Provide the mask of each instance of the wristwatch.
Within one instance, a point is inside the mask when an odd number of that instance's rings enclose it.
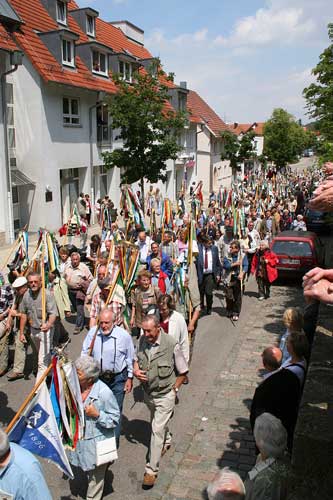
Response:
[[[176,393],[176,395],[179,391],[179,388],[174,386],[173,385],[173,389]]]

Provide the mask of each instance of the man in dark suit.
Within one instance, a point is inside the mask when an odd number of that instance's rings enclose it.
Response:
[[[263,365],[270,371],[256,389],[252,402],[250,417],[251,426],[253,431],[256,418],[264,412],[270,413],[281,420],[288,434],[288,447],[291,451],[294,431],[296,424],[301,393],[301,387],[298,377],[290,370],[283,368],[279,368],[271,372],[271,368],[280,366],[282,357],[281,349],[273,348],[267,348],[263,353]]]
[[[201,244],[199,247],[199,254],[196,262],[201,304],[201,310],[204,310],[204,300],[206,296],[207,314],[210,316],[213,302],[213,291],[217,281],[219,280],[221,270],[221,266],[218,253],[218,249],[208,237],[202,237]]]

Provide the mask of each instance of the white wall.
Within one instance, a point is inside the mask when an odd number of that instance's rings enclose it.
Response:
[[[28,58],[24,58],[24,65],[13,75],[14,85],[14,92],[17,156],[18,168],[22,171],[36,183],[35,194],[32,205],[29,230],[34,231],[41,227],[46,227],[50,229],[57,229],[62,225],[61,214],[61,197],[60,170],[74,168],[78,168],[80,173],[79,190],[90,194],[90,155],[89,132],[89,108],[95,105],[97,97],[96,93],[55,84],[45,84],[31,64]],[[80,127],[63,126],[62,101],[64,96],[79,98],[80,102]],[[119,183],[119,170],[108,172],[109,195],[118,205],[120,196]],[[94,108],[92,112],[93,134],[93,165],[98,166],[103,164],[100,152],[96,145],[96,112]],[[45,203],[45,196],[46,186],[49,186],[53,194],[52,202]]]
[[[4,126],[2,116],[3,118],[2,101],[2,90],[0,85],[0,241],[2,242],[6,241],[9,242],[9,225],[7,194],[6,167],[5,145],[4,140]],[[0,50],[0,72],[2,73],[8,69],[6,66],[7,54],[6,52]]]
[[[263,154],[264,140],[264,136],[255,136],[254,140],[257,144],[256,149],[255,151],[258,156],[260,156]]]
[[[207,198],[209,195],[211,187],[211,166],[211,135],[208,129],[206,127],[203,132],[198,125],[197,132],[197,181],[203,181],[203,196]]]
[[[212,163],[213,163],[213,178],[214,182],[213,189],[215,191],[219,191],[220,187],[229,189],[231,187],[232,177],[232,170],[230,166],[230,161],[222,161],[220,155],[214,155]]]

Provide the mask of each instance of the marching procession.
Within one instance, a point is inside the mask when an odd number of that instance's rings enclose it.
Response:
[[[305,231],[304,209],[324,176],[320,170],[278,173],[270,168],[236,181],[230,190],[212,192],[205,207],[200,182],[187,193],[184,185],[176,207],[151,186],[145,200],[128,185],[122,186],[122,201],[118,211],[107,196],[91,207],[89,198],[82,193],[74,206],[69,221],[59,230],[59,237],[44,229],[40,230],[35,252],[29,257],[27,231],[21,231],[2,269],[1,288],[0,376],[14,382],[27,376],[26,356],[29,345],[34,355],[33,373],[36,377],[36,384],[7,428],[10,442],[54,461],[68,477],[74,478],[71,466],[80,468],[88,477],[87,499],[102,499],[106,469],[117,459],[121,433],[124,398],[130,397],[134,377],[141,384],[151,417],[151,437],[142,484],[143,489],[152,489],[157,479],[161,459],[173,444],[169,428],[182,385],[191,382],[190,365],[194,350],[195,336],[200,334],[199,317],[212,314],[214,289],[221,288],[225,301],[225,315],[235,324],[241,315],[243,293],[252,274],[258,285],[257,300],[270,300],[270,286],[277,278],[277,257],[270,249],[270,243],[276,235],[286,230]],[[72,317],[75,321],[74,335],[82,336],[81,356],[72,362],[68,353],[70,338],[66,326]],[[33,425],[31,420],[42,418],[43,411],[53,413],[54,428]],[[39,493],[30,484],[31,492],[14,498],[48,499],[47,484]],[[97,215],[100,231],[86,240],[92,210]],[[3,482],[0,475],[0,489],[13,490],[11,479]],[[2,431],[1,444],[9,451],[8,436]],[[14,348],[14,364],[9,367],[9,352]],[[80,247],[73,245],[75,235],[80,237]],[[287,426],[289,447],[293,428]],[[284,347],[285,358],[293,351]],[[302,362],[304,353],[301,349],[298,361]],[[295,339],[296,352],[300,342]],[[274,351],[267,358],[274,359]]]

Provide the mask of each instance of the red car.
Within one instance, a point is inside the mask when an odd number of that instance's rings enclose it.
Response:
[[[277,255],[279,262],[277,265],[279,276],[286,274],[292,276],[294,273],[297,277],[303,275],[308,271],[314,267],[322,265],[323,259],[323,246],[315,233],[307,231],[283,231],[274,238],[271,244],[271,250]]]

